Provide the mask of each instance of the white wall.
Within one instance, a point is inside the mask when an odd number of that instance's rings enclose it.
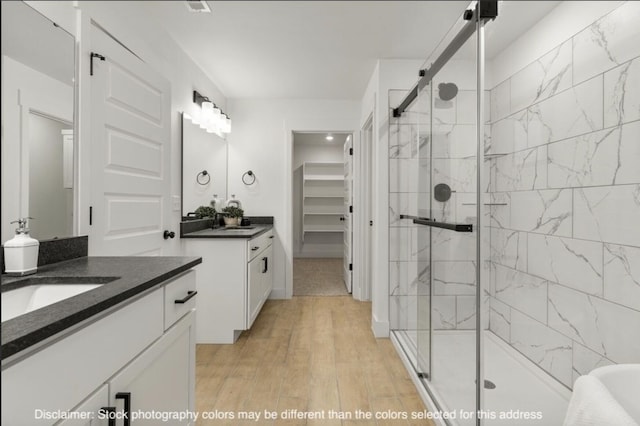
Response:
[[[96,22],[129,48],[144,61],[170,81],[172,89],[171,124],[171,193],[176,197],[180,196],[181,147],[180,112],[186,112],[193,116],[199,115],[199,107],[192,101],[192,91],[196,90],[211,99],[226,112],[226,99],[217,87],[165,31],[156,26],[152,20],[140,20],[127,13],[125,3],[115,8],[112,2],[105,1],[85,2],[59,1],[30,1],[29,4],[76,36],[78,42],[80,71],[78,76],[79,94],[78,122],[80,159],[79,172],[79,209],[77,213],[79,224],[79,235],[89,234],[88,209],[91,192],[89,165],[90,153],[90,119],[88,107],[90,100],[89,54],[91,50],[90,32],[91,20]],[[179,206],[166,221],[166,227],[177,232],[181,214]],[[180,254],[179,238],[166,242],[165,254]]]
[[[373,254],[372,258],[373,270],[371,287],[372,291],[372,328],[376,337],[384,337],[389,335],[389,301],[388,294],[389,270],[388,266],[389,254],[389,232],[388,228],[389,220],[389,191],[388,150],[389,108],[398,105],[389,105],[388,96],[389,90],[396,89],[411,89],[418,80],[418,72],[424,60],[380,60],[372,75],[362,100],[360,113],[359,130],[363,127],[370,114],[374,112],[374,138],[375,144],[374,157],[373,204],[374,208],[373,217],[374,226],[372,246]],[[356,149],[354,161],[360,165],[362,160],[359,155],[360,149]],[[362,249],[358,249],[355,253],[357,257]],[[356,282],[359,278],[360,274],[356,274]],[[360,197],[359,190],[355,196]]]
[[[306,235],[303,244],[302,237],[302,217],[303,193],[302,189],[303,183],[302,167],[304,162],[310,161],[331,162],[343,163],[344,159],[344,143],[325,144],[319,145],[299,144],[294,141],[293,160],[293,243],[294,257],[330,257],[339,258],[343,257],[343,234],[334,233],[312,234]]]
[[[271,298],[283,298],[292,296],[293,221],[292,202],[292,131],[329,131],[350,133],[357,129],[361,102],[348,100],[296,99],[263,100],[229,99],[228,108],[233,121],[232,133],[228,136],[229,146],[228,186],[230,194],[235,194],[242,202],[247,216],[275,216],[274,232],[274,288]],[[256,174],[256,183],[246,187],[241,180],[242,174],[250,169]]]

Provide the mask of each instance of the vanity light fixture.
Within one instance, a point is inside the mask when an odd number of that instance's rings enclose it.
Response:
[[[333,141],[334,137],[330,134],[328,134],[325,139],[328,141]]]
[[[193,90],[193,101],[201,106],[201,116],[199,124],[201,128],[205,129],[209,133],[215,133],[222,136],[231,132],[231,121],[229,117],[208,98]]]

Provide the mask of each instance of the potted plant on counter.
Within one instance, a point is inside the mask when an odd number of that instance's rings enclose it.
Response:
[[[194,213],[197,218],[201,219],[205,218],[209,218],[214,219],[216,215],[216,211],[215,207],[205,206],[204,205],[197,208]]]
[[[233,226],[239,226],[244,213],[243,209],[235,206],[228,206],[222,209],[222,213],[224,216],[224,222],[226,227]]]

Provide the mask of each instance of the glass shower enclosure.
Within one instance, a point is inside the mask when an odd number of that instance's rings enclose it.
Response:
[[[494,20],[488,7],[499,3],[482,0],[463,15],[424,67],[421,80],[411,91],[389,91],[389,287],[390,337],[418,380],[433,412],[441,412],[444,425],[562,425],[575,380],[596,368],[618,363],[640,363],[640,226],[640,143],[640,48],[640,2],[500,2],[500,16]]]

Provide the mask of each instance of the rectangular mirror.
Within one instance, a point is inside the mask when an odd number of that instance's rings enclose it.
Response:
[[[209,206],[214,196],[224,200],[227,196],[227,157],[228,153],[226,140],[213,133],[209,133],[193,122],[189,114],[183,113],[182,119],[182,217],[194,217],[193,214],[199,206]]]
[[[13,237],[15,225],[9,223],[21,217],[33,217],[29,224],[32,236],[40,240],[74,236],[74,151],[74,134],[75,40],[73,36],[21,1],[2,1],[2,193],[2,243]]]

